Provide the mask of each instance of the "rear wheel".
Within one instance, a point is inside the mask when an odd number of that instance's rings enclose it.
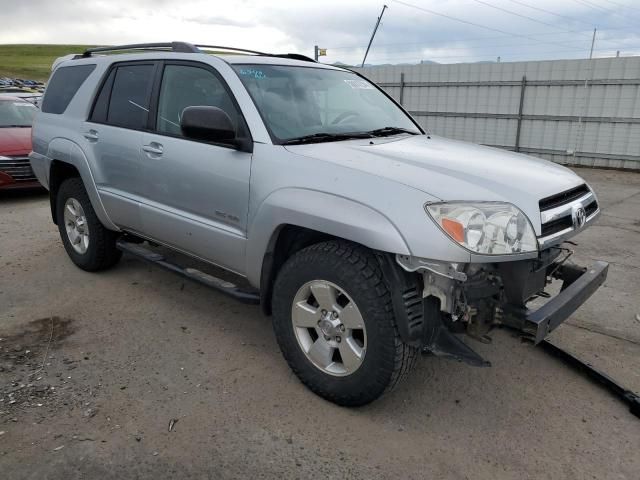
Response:
[[[80,268],[87,271],[96,271],[106,269],[116,264],[119,260],[122,254],[116,247],[117,233],[107,229],[103,226],[95,213],[81,179],[76,177],[65,180],[60,186],[56,198],[56,208],[59,232],[66,251],[73,262]]]
[[[411,369],[417,356],[417,349],[403,343],[397,332],[390,294],[375,256],[365,248],[345,242],[331,241],[310,246],[291,257],[280,270],[274,286],[273,297],[274,330],[285,359],[301,381],[317,394],[340,405],[354,406],[367,404],[395,386]]]

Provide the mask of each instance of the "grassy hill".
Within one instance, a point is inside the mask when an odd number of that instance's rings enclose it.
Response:
[[[12,44],[10,45],[0,45],[0,77],[11,77],[44,81],[48,79],[53,61],[58,57],[72,53],[81,53],[90,46],[84,45],[32,45]]]

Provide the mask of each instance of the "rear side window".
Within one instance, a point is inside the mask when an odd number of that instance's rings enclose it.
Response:
[[[115,71],[111,88],[105,123],[132,129],[145,129],[147,122],[153,76],[155,66],[150,64],[142,65],[127,65],[118,67]],[[101,92],[95,107],[99,107],[103,93]],[[104,85],[103,90],[109,87],[110,77]]]
[[[103,85],[103,86],[96,100],[90,120],[94,122],[105,123],[106,121],[110,97],[114,79],[115,77],[116,69],[112,69],[110,73]]]
[[[54,73],[48,84],[41,108],[42,112],[46,113],[61,114],[65,111],[70,102],[81,86],[96,66],[90,64],[88,65],[83,65],[59,67]]]

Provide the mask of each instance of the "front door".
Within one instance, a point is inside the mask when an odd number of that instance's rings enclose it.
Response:
[[[230,91],[221,76],[210,66],[193,62],[168,62],[164,65],[155,105],[155,126],[152,132],[145,133],[143,137],[141,170],[143,194],[141,209],[144,233],[161,242],[239,273],[244,273],[244,258],[248,211],[251,153],[241,151],[233,146],[208,143],[184,138],[181,132],[180,123],[182,111],[189,106],[215,106],[225,111],[233,121],[240,135],[247,135],[248,130]]]

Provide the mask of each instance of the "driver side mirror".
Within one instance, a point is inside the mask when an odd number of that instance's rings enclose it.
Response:
[[[180,127],[183,135],[187,138],[198,140],[236,145],[236,132],[232,122],[228,114],[218,107],[210,106],[189,106],[183,110],[180,123]]]

